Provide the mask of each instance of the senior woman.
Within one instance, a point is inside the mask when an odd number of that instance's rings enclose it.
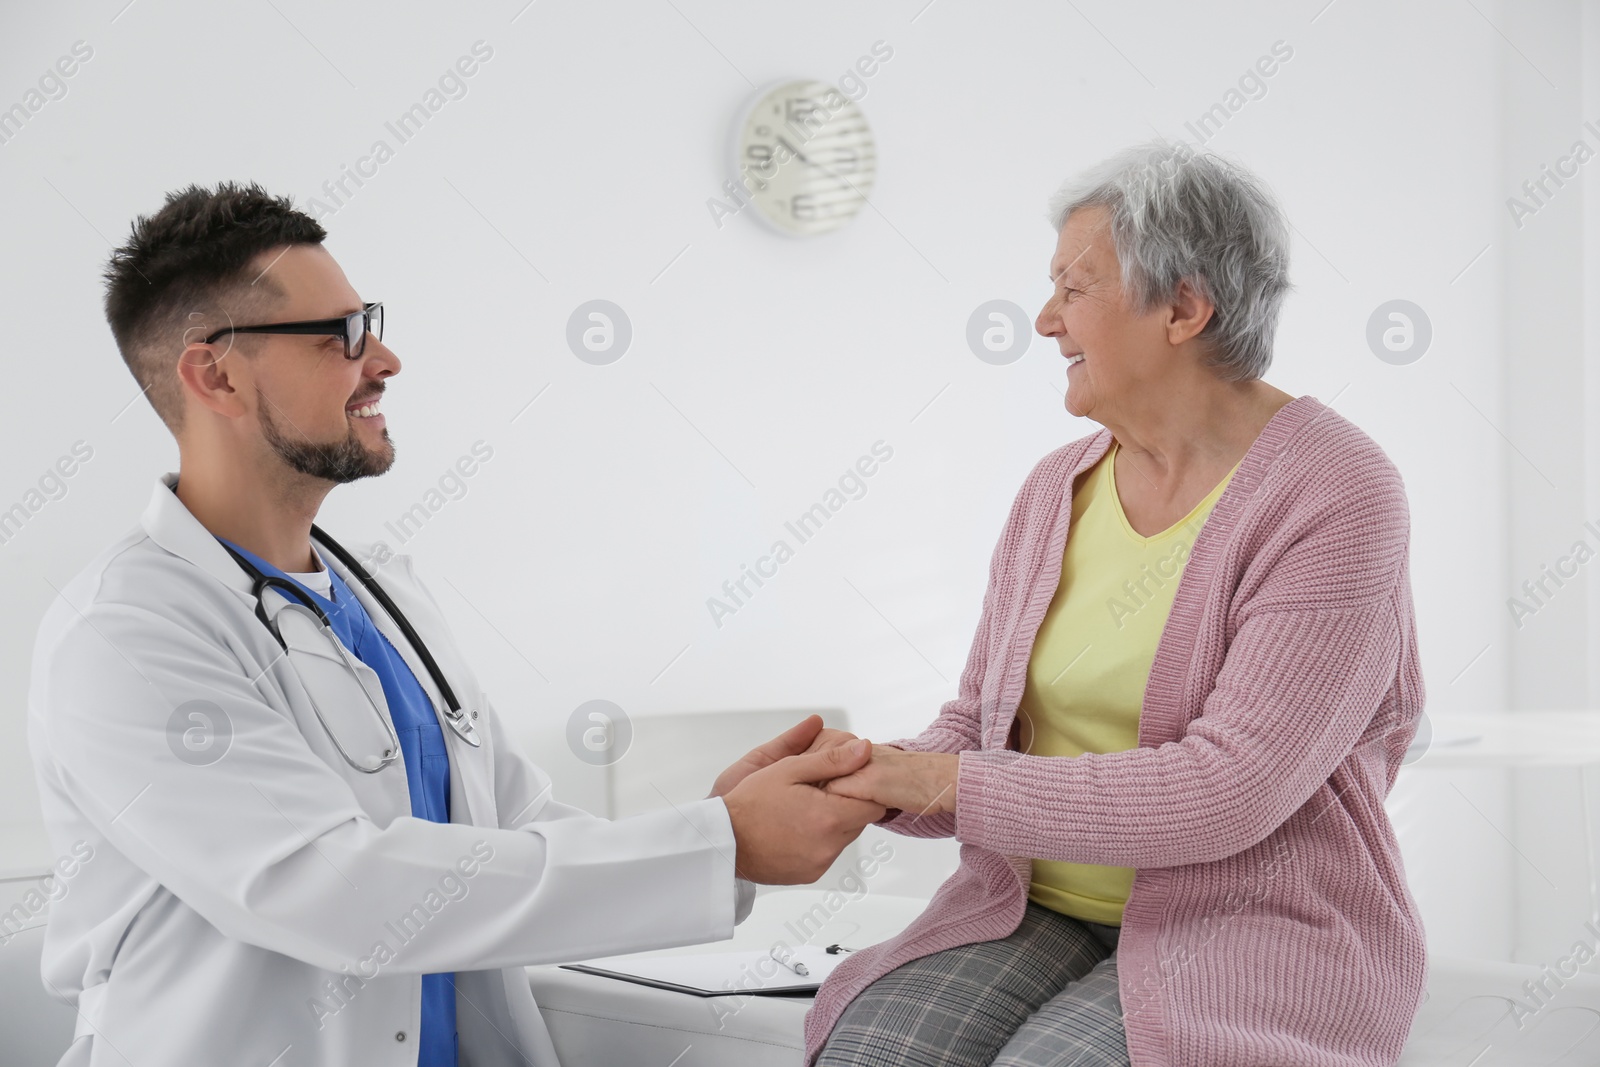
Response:
[[[1129,150],[1064,187],[1051,205],[1059,237],[1048,269],[1054,290],[1035,324],[1067,360],[1066,410],[1105,427],[1046,456],[1023,483],[995,551],[978,629],[956,696],[919,737],[876,748],[866,767],[826,788],[888,807],[887,828],[917,837],[955,836],[962,844],[959,869],[905,933],[847,958],[824,984],[806,1021],[807,1063],[839,1065],[1130,1064],[1140,1067],[1375,1067],[1396,1062],[1424,992],[1424,934],[1384,806],[1424,701],[1408,572],[1409,516],[1401,475],[1368,435],[1309,395],[1294,398],[1264,382],[1287,278],[1288,228],[1270,193],[1238,165],[1182,145],[1149,144]]]

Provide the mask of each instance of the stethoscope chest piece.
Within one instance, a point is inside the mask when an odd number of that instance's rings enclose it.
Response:
[[[475,748],[480,747],[481,743],[474,725],[470,719],[476,717],[476,713],[470,713],[464,710],[457,710],[453,715],[447,712],[444,717],[447,724],[463,741]]]
[[[361,673],[366,669],[348,652],[333,631],[325,613],[314,601],[288,600],[270,616],[262,609],[269,631],[274,635],[307,691],[314,713],[343,760],[362,773],[377,773],[400,758],[400,742],[391,723]],[[349,687],[359,690],[366,714],[356,714]],[[279,582],[269,587],[282,592],[286,583]],[[266,590],[265,586],[258,595],[258,606]]]

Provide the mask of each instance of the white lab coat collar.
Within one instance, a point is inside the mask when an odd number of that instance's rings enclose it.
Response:
[[[150,538],[163,549],[201,568],[248,603],[253,602],[252,581],[215,537],[187,508],[174,492],[179,476],[176,471],[161,475],[154,488],[151,499],[141,517],[141,524]]]
[[[197,566],[237,595],[254,611],[254,582],[218,539],[188,509],[173,491],[179,480],[178,473],[168,472],[158,479],[150,501],[141,518],[142,526],[153,541],[168,552]],[[316,554],[325,566],[340,576],[377,626],[401,652],[427,693],[441,708],[444,703],[441,695],[421,662],[387,614],[359,581],[333,555],[317,547]]]

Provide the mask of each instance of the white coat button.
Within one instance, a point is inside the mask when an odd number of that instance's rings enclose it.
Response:
[[[406,1039],[406,1035],[404,1031],[400,1031],[395,1034],[395,1040],[398,1042],[404,1042]]]

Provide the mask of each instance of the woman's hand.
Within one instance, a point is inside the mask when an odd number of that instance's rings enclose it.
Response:
[[[829,793],[873,802],[890,809],[898,809],[920,815],[940,814],[955,811],[959,755],[954,753],[908,752],[891,746],[874,745],[870,762],[856,772],[827,782],[823,788]]]

